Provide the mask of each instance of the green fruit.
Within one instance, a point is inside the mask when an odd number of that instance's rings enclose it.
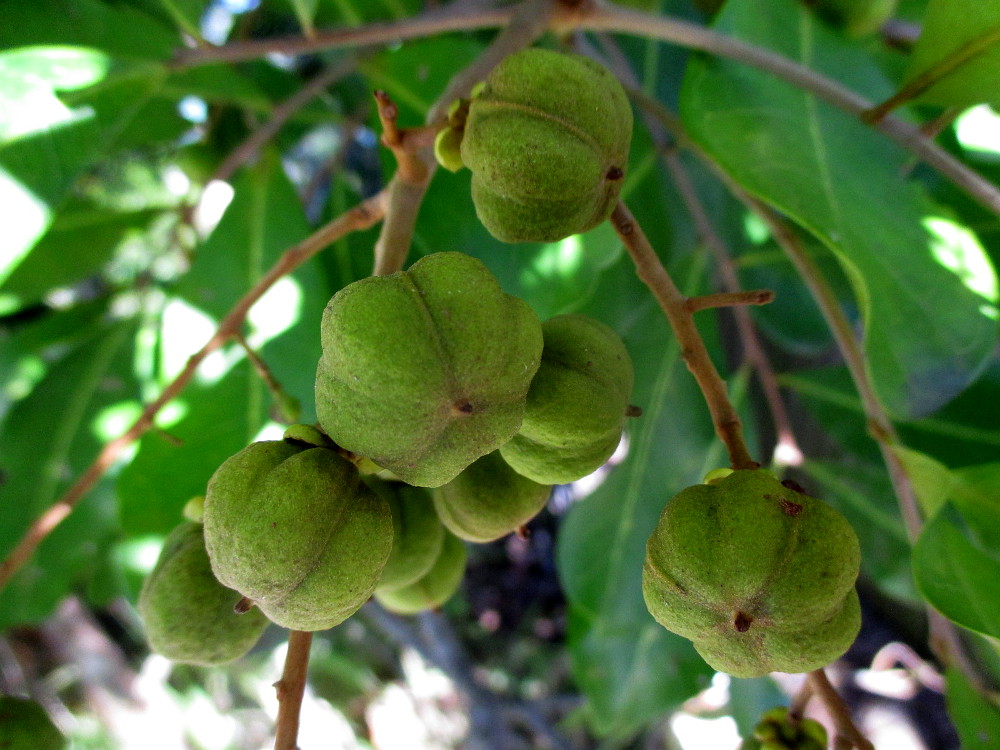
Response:
[[[488,542],[504,536],[530,521],[545,505],[551,493],[551,486],[537,483],[513,471],[496,451],[477,460],[452,481],[433,491],[434,504],[440,519],[449,530],[462,539],[475,542]]]
[[[256,643],[268,624],[267,618],[256,609],[237,615],[233,608],[242,597],[240,593],[222,585],[213,574],[207,552],[201,524],[187,521],[177,526],[167,537],[155,567],[144,581],[138,600],[138,608],[151,649],[176,662],[208,666],[230,662],[244,655]]]
[[[28,699],[3,694],[0,698],[0,750],[61,750],[67,747],[67,740],[51,720],[42,706],[36,702]]]
[[[595,226],[610,216],[624,180],[632,128],[632,113],[627,96],[616,78],[599,64],[583,56],[530,47],[507,58],[494,69],[471,102],[460,149],[462,161],[472,172],[472,196],[479,218],[492,235],[504,242],[555,241]]]
[[[583,315],[562,315],[545,322],[542,327],[544,342],[541,364],[528,393],[524,417],[518,435],[500,448],[501,455],[520,474],[542,484],[557,484],[575,481],[599,468],[613,453],[620,441],[633,384],[633,366],[625,346],[613,330],[598,321]]]
[[[788,707],[777,707],[766,712],[754,729],[753,738],[759,741],[762,750],[826,750],[828,739],[827,733],[823,725],[812,719],[806,718],[796,719],[790,718]]]
[[[386,609],[399,614],[412,614],[428,609],[439,607],[457,591],[463,577],[467,558],[467,551],[463,542],[452,534],[446,533],[440,553],[430,570],[414,583],[400,588],[376,590],[375,597]]]
[[[376,590],[393,589],[412,584],[428,572],[440,553],[445,535],[445,529],[437,515],[429,492],[425,489],[394,482],[385,482],[373,477],[365,479],[367,483],[387,501],[392,515],[393,533],[392,548]]]
[[[392,544],[392,517],[385,501],[361,482],[356,468],[334,451],[297,442],[269,441],[254,443],[222,464],[208,483],[204,519],[206,544],[214,573],[219,580],[252,600],[273,622],[290,629],[310,631],[328,629],[350,616],[370,597],[380,577]]]
[[[406,272],[363,279],[340,290],[330,301],[323,315],[322,332],[323,355],[317,371],[316,404],[318,419],[329,436],[339,445],[388,469],[408,484],[432,487],[447,483],[473,461],[507,442],[520,427],[527,391],[540,360],[542,344],[541,325],[527,303],[503,292],[495,278],[480,261],[458,252],[436,253],[420,260]]]
[[[765,470],[739,470],[718,481],[686,488],[668,502],[648,543],[643,572],[643,592],[648,610],[664,627],[688,639],[712,667],[738,677],[762,676],[772,671],[805,672],[819,668],[839,657],[852,643],[860,627],[860,606],[854,586],[861,562],[858,539],[846,519],[823,502],[786,487]]]

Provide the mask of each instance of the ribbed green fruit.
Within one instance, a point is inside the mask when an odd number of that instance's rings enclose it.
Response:
[[[542,342],[540,322],[527,303],[503,292],[495,278],[481,262],[462,253],[448,252],[425,256],[406,272],[360,280],[339,291],[329,302],[322,321],[323,354],[317,371],[316,406],[320,424],[337,444],[378,464],[409,484],[432,487],[448,482],[475,460],[508,441],[520,427],[528,387],[540,361]]]
[[[765,470],[739,470],[716,482],[686,488],[668,502],[648,543],[643,572],[643,592],[648,610],[664,627],[690,640],[711,667],[738,677],[759,676],[773,671],[804,672],[822,667],[838,657],[851,645],[860,627],[860,606],[854,586],[860,567],[860,549],[856,535],[847,520],[824,502],[787,488]]]
[[[388,610],[400,614],[412,614],[441,606],[457,591],[463,577],[467,558],[467,551],[463,542],[452,534],[446,533],[442,546],[441,552],[428,572],[414,583],[400,588],[375,590],[375,599]]]
[[[390,552],[392,541],[392,517],[385,501],[361,482],[356,468],[332,450],[298,442],[266,441],[253,444],[223,463],[208,482],[204,518],[206,544],[216,578],[251,599],[273,622],[290,629],[310,631],[328,629],[348,618],[371,596]]]
[[[156,565],[144,581],[138,601],[138,608],[151,649],[176,662],[207,666],[226,663],[241,657],[252,648],[268,625],[268,619],[256,609],[237,615],[233,608],[242,597],[240,593],[221,584],[214,576],[206,549],[202,527],[200,523],[184,522],[175,528],[166,538]]]
[[[826,750],[828,743],[828,736],[824,726],[814,719],[806,718],[792,719],[788,708],[782,706],[770,710],[765,713],[754,729],[753,738],[759,742],[760,750]]]
[[[625,90],[608,70],[586,57],[531,47],[508,57],[493,70],[471,102],[460,147],[461,159],[472,172],[472,196],[479,218],[492,235],[504,242],[555,241],[596,226],[610,216],[624,180],[632,129],[632,113]]]
[[[62,750],[68,746],[67,740],[51,720],[41,705],[29,699],[6,695],[0,695],[0,750]]]
[[[450,531],[462,539],[475,542],[489,542],[512,532],[532,519],[545,505],[551,493],[551,486],[537,483],[513,471],[497,451],[477,460],[449,483],[433,491],[434,505],[441,520]]]
[[[519,473],[541,484],[557,484],[575,481],[599,468],[612,454],[620,441],[634,381],[633,365],[624,344],[614,331],[604,324],[583,314],[556,316],[542,324],[544,342],[541,364],[528,392],[524,418],[516,436],[500,448],[501,456]]]
[[[415,487],[398,482],[387,482],[369,476],[364,481],[387,501],[392,515],[393,531],[392,548],[376,590],[399,588],[415,582],[429,571],[440,553],[445,535],[445,528],[438,517],[430,493],[424,488]]]

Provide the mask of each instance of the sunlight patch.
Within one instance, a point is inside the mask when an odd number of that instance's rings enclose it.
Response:
[[[132,400],[126,400],[107,406],[99,412],[92,422],[92,430],[95,436],[103,442],[108,442],[121,436],[132,425],[142,412],[142,407],[139,402]]]
[[[985,305],[981,308],[988,317],[995,318],[997,314],[995,306],[998,300],[998,284],[996,274],[988,257],[975,234],[962,226],[942,217],[925,217],[922,223],[930,235],[930,249],[937,262],[954,273],[966,287],[992,304]]]
[[[955,126],[956,136],[962,147],[969,151],[996,159],[1000,159],[1000,115],[988,105],[983,104],[969,109],[964,112],[956,119]]]
[[[254,349],[259,349],[268,341],[280,335],[298,322],[301,316],[303,293],[298,282],[287,276],[278,280],[249,311],[247,318],[253,329],[249,339]]]

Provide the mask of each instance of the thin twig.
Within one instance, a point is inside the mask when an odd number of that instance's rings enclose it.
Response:
[[[741,285],[730,251],[716,229],[679,154],[678,145],[696,149],[688,138],[678,118],[658,102],[642,93],[638,87],[638,81],[627,59],[612,38],[601,34],[601,43],[612,58],[613,69],[627,84],[630,96],[641,105],[643,120],[694,224],[701,240],[714,255],[723,288],[731,292],[739,291]],[[773,368],[759,337],[749,311],[742,307],[735,307],[732,311],[746,358],[754,369],[774,425],[776,440],[771,463],[783,466],[800,464],[802,456]]]
[[[684,361],[696,380],[709,408],[717,434],[727,449],[732,467],[736,469],[758,468],[759,464],[751,458],[743,438],[741,421],[729,398],[725,382],[720,376],[713,363],[687,306],[687,300],[677,287],[663,266],[638,223],[625,204],[619,200],[610,218],[611,223],[635,263],[637,274],[650,290],[664,312],[678,340]]]
[[[758,306],[768,304],[774,300],[774,292],[766,289],[714,293],[687,298],[687,307],[692,313],[703,310],[744,306]]]
[[[274,750],[296,750],[301,706],[305,688],[311,644],[313,636],[313,632],[292,630],[290,633],[282,677],[274,686],[276,690],[279,703]]]
[[[907,82],[896,92],[886,100],[871,108],[861,116],[864,121],[870,123],[878,122],[887,116],[889,112],[920,96],[960,67],[994,49],[1000,40],[1000,27],[996,27],[982,36],[968,41],[941,60]]]
[[[370,228],[384,216],[387,195],[383,191],[352,208],[285,252],[258,282],[235,304],[203,347],[189,358],[184,368],[121,436],[107,443],[92,463],[66,492],[34,521],[0,566],[0,591],[4,588],[13,576],[30,558],[41,542],[63,521],[132,443],[154,426],[154,419],[163,407],[181,393],[194,375],[197,368],[207,356],[221,347],[240,329],[251,307],[278,281],[325,247],[348,233]]]
[[[262,146],[272,139],[291,117],[333,84],[351,74],[356,69],[358,58],[352,55],[331,66],[314,77],[294,93],[274,108],[268,121],[256,129],[235,149],[231,151],[212,176],[212,180],[228,181],[233,174],[243,165],[255,157]]]
[[[807,677],[802,683],[800,688],[794,697],[789,707],[789,718],[799,723],[805,715],[806,708],[814,695],[814,690],[811,682]]]
[[[237,42],[219,46],[179,50],[171,64],[173,68],[181,69],[222,62],[236,62],[257,59],[272,54],[297,55],[342,47],[356,47],[387,44],[459,31],[468,31],[505,26],[517,12],[519,6],[500,8],[482,8],[460,0],[445,7],[433,9],[411,18],[393,22],[368,24],[362,27],[342,28],[316,32],[311,38],[299,35]]]
[[[241,346],[252,366],[267,388],[273,400],[272,415],[275,421],[290,424],[298,421],[301,405],[286,391],[262,357],[257,353],[242,334],[238,332],[233,335],[234,340]]]
[[[835,748],[848,748],[853,747],[859,750],[875,750],[874,745],[865,737],[854,723],[849,709],[839,694],[830,682],[824,670],[820,669],[809,673],[808,678],[811,682],[816,695],[822,702],[834,721],[835,731],[833,742]]]

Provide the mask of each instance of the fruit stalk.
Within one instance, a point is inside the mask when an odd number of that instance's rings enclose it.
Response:
[[[679,342],[683,359],[696,380],[709,408],[717,435],[726,446],[732,469],[752,469],[758,466],[749,453],[743,438],[741,421],[729,398],[725,382],[716,369],[694,322],[687,298],[681,293],[663,266],[640,226],[624,202],[619,201],[609,220],[635,263],[637,274],[650,290],[663,310]]]
[[[289,635],[288,649],[281,679],[275,685],[279,705],[274,750],[296,750],[300,711],[304,692],[312,637],[312,632],[292,630]]]

